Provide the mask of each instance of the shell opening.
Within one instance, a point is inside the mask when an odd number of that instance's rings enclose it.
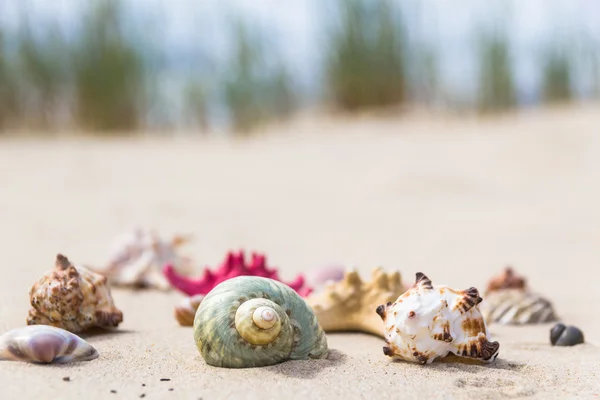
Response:
[[[270,329],[275,325],[278,319],[277,313],[271,308],[266,306],[263,306],[256,309],[253,314],[253,320],[254,324],[260,328],[265,330]]]

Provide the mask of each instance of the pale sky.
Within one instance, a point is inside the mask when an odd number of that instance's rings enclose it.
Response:
[[[517,78],[525,89],[535,83],[537,71],[536,60],[547,43],[562,41],[570,50],[582,53],[590,52],[584,47],[584,37],[595,40],[596,49],[600,49],[600,0],[397,0],[406,10],[404,17],[412,33],[427,42],[434,43],[441,58],[443,75],[448,86],[457,90],[470,90],[477,71],[475,45],[481,31],[502,20],[505,11],[513,11],[507,25],[513,46]],[[184,55],[225,62],[229,43],[227,17],[234,14],[263,28],[269,33],[269,41],[283,55],[289,67],[303,85],[317,85],[321,57],[325,56],[323,22],[332,12],[333,1],[316,0],[123,0],[131,14],[140,21],[146,18],[149,22],[137,28],[147,38],[161,39],[174,57]],[[0,24],[12,30],[18,25],[19,10],[26,10],[31,18],[54,19],[68,29],[77,25],[83,0],[0,0]]]

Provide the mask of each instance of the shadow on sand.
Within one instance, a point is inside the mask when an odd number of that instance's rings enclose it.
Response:
[[[286,376],[303,379],[313,379],[322,371],[326,369],[336,367],[344,363],[347,357],[344,353],[334,349],[330,349],[328,357],[326,359],[316,360],[294,360],[264,368],[269,371]]]
[[[95,342],[106,340],[113,336],[117,336],[137,333],[138,332],[133,330],[115,329],[111,329],[93,328],[81,333],[76,334],[80,337],[85,340],[91,339]]]
[[[442,359],[434,361],[429,367],[436,370],[443,371],[447,371],[458,370],[469,373],[479,373],[488,370],[505,370],[517,372],[521,370],[525,365],[499,358],[490,364],[474,360],[453,355],[448,355]]]

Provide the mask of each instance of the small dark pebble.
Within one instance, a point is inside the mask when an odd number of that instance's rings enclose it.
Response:
[[[174,390],[174,388],[170,388],[167,390],[172,391]]]
[[[168,378],[161,378],[160,381],[170,381],[170,379]]]
[[[118,391],[114,390],[109,391],[114,394],[117,393],[117,392]]]
[[[584,343],[584,336],[582,331],[578,328],[574,326],[566,326],[562,323],[558,323],[550,329],[550,341],[553,346],[572,346]]]
[[[64,377],[62,378],[64,382],[65,380],[66,382],[70,381],[70,377],[66,376],[68,377]]]
[[[142,394],[138,397],[143,398],[147,395],[143,394]]]
[[[145,387],[146,386],[145,383],[142,383],[142,386]]]

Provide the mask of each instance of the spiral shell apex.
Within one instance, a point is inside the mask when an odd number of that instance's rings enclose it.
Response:
[[[300,360],[326,358],[328,354],[326,336],[315,315],[302,298],[290,287],[273,279],[250,276],[241,276],[222,282],[206,295],[200,304],[194,320],[194,337],[199,351],[207,364],[218,367],[237,368],[257,367],[277,364],[289,360]]]

